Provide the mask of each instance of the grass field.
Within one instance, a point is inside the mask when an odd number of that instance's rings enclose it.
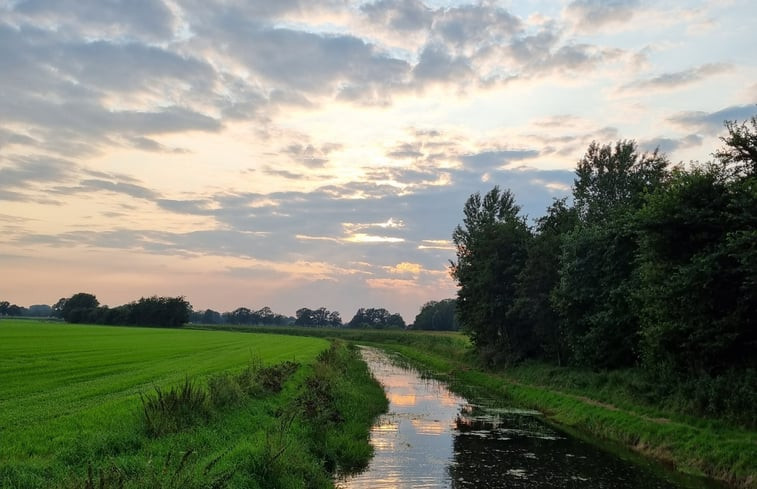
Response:
[[[235,487],[234,480],[242,480],[237,487],[254,487],[253,467],[239,474],[232,461],[246,450],[271,449],[276,438],[288,452],[311,465],[300,471],[321,482],[310,486],[329,485],[328,472],[319,467],[317,456],[304,454],[311,449],[302,433],[308,432],[307,420],[289,419],[285,431],[279,414],[294,405],[302,395],[302,386],[313,372],[317,357],[328,348],[330,342],[317,338],[204,331],[74,325],[28,321],[0,320],[0,488],[87,487],[87,478],[103,479],[108,487],[137,487],[204,486],[211,480],[209,472],[224,473],[224,486]],[[282,393],[214,411],[207,423],[189,431],[151,439],[143,430],[141,395],[154,394],[155,387],[168,388],[189,379],[202,389],[213,375],[240,372],[252,362],[269,365],[292,360],[303,365],[286,385]],[[299,432],[299,443],[282,442]],[[167,481],[158,468],[176,474]],[[382,390],[375,384],[372,392],[382,398]],[[363,420],[366,441],[370,421]],[[94,467],[94,477],[87,476],[88,467]],[[191,472],[182,481],[179,472]],[[370,385],[370,376],[359,381]],[[120,482],[107,484],[109,478]]]

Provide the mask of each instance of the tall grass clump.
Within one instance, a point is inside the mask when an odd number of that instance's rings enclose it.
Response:
[[[228,406],[238,405],[246,395],[235,377],[228,373],[224,372],[213,376],[208,381],[208,386],[210,399],[213,405],[218,408]]]
[[[195,424],[206,421],[210,415],[210,411],[207,392],[196,385],[187,377],[182,384],[166,390],[156,386],[154,395],[141,395],[143,417],[147,434],[154,437],[177,432]]]

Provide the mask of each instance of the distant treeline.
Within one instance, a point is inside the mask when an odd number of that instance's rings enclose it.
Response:
[[[52,315],[52,307],[49,305],[32,305],[27,308],[5,301],[0,301],[0,316],[29,317],[48,317]]]
[[[255,311],[246,307],[240,307],[230,312],[221,313],[210,309],[194,311],[190,303],[183,297],[163,297],[153,296],[112,308],[100,304],[94,294],[79,292],[68,298],[61,298],[54,306],[32,306],[28,309],[13,305],[5,301],[0,302],[0,316],[57,317],[71,323],[83,323],[113,325],[126,325],[178,327],[190,322],[201,324],[217,324],[320,327],[339,327],[389,329],[394,328],[403,329],[407,326],[400,314],[392,313],[383,308],[360,308],[349,322],[344,324],[338,311],[330,311],[324,307],[315,309],[303,308],[297,309],[295,318],[275,313],[267,306]]]
[[[259,310],[255,311],[245,307],[238,308],[231,312],[219,313],[210,309],[191,313],[192,322],[208,324],[263,325],[283,326],[326,327],[375,328],[381,329],[388,328],[406,328],[405,322],[399,314],[393,314],[383,308],[360,308],[349,322],[345,324],[338,311],[331,311],[324,307],[313,309],[304,307],[297,310],[294,317],[289,317],[272,312],[267,306]]]
[[[727,122],[723,148],[714,154],[714,160],[706,164],[670,165],[665,154],[640,154],[634,141],[620,141],[612,145],[591,144],[576,169],[571,202],[557,199],[530,228],[511,192],[495,187],[483,196],[474,193],[465,203],[463,223],[452,234],[458,257],[450,269],[459,286],[457,306],[459,320],[484,359],[491,364],[511,364],[530,359],[602,369],[638,367],[656,381],[662,391],[679,388],[698,401],[703,412],[753,410],[757,400],[757,117],[746,123]]]

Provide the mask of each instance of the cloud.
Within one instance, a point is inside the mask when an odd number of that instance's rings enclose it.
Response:
[[[372,3],[367,3],[360,6],[361,12],[366,15],[370,22],[382,24],[391,29],[401,31],[416,31],[427,29],[431,24],[433,20],[433,12],[425,5],[421,2],[417,0],[399,1],[401,0],[380,0]]]
[[[581,30],[592,31],[608,25],[613,24],[629,22],[640,7],[640,0],[575,0],[570,3],[566,9],[567,16],[573,20]]]
[[[418,62],[413,69],[413,74],[417,80],[426,81],[454,81],[459,84],[470,78],[472,71],[468,60],[460,56],[452,56],[443,45],[430,45],[425,47]]]
[[[678,88],[678,87],[698,82],[711,76],[724,73],[733,69],[732,65],[725,63],[711,63],[677,72],[665,73],[649,79],[635,81],[621,87],[622,91],[632,90],[637,91],[641,91]]]
[[[691,134],[680,139],[676,139],[660,137],[647,140],[640,141],[639,146],[641,150],[651,152],[657,150],[663,153],[669,154],[679,149],[683,149],[700,146],[703,141],[703,137],[696,134]]]
[[[389,273],[399,275],[405,275],[418,276],[423,272],[423,268],[421,264],[417,263],[407,262],[401,262],[394,266],[386,267]]]
[[[131,0],[99,2],[84,2],[76,0],[21,0],[11,3],[11,12],[37,24],[54,26],[63,31],[74,30],[82,30],[86,33],[101,36],[106,33],[113,38],[120,38],[138,36],[153,40],[169,40],[173,35],[175,18],[162,0]]]
[[[139,136],[126,137],[128,143],[133,147],[140,150],[145,151],[163,153],[185,154],[189,151],[179,148],[170,148],[150,138]]]
[[[490,151],[486,151],[474,154],[464,155],[460,158],[466,168],[477,170],[487,170],[503,166],[514,161],[518,161],[535,157],[539,155],[538,150],[494,150]]]
[[[23,157],[15,157],[8,159],[9,163],[3,164],[0,168],[0,181],[4,188],[28,188],[33,185],[58,182],[70,178],[78,167],[72,162],[62,159],[38,156],[25,156]]]
[[[386,88],[405,83],[410,67],[407,62],[381,51],[376,45],[350,34],[325,34],[268,25],[246,12],[240,12],[239,16],[232,18],[226,15],[202,26],[208,39],[214,39],[203,49],[214,50],[220,49],[222,55],[231,57],[252,72],[266,85],[286,92],[333,97],[349,90],[367,93],[372,91],[381,92]]]
[[[218,131],[222,122],[191,105],[204,105],[212,92],[216,73],[209,63],[160,48],[137,43],[97,39],[93,40],[65,36],[59,31],[45,30],[27,25],[11,26],[0,22],[0,63],[6,67],[8,75],[0,78],[0,88],[5,94],[0,100],[0,109],[5,123],[30,127],[29,134],[34,136],[36,146],[64,156],[79,156],[91,154],[113,144],[111,137],[130,139],[143,149],[147,149],[145,135],[178,132],[191,130]],[[38,8],[47,8],[46,4],[39,2]]]
[[[168,83],[174,90],[191,91],[195,89],[206,93],[215,78],[216,74],[213,68],[205,61],[175,53],[158,47],[134,43],[125,44],[99,40],[90,42],[77,42],[51,47],[50,56],[61,60],[55,63],[61,74],[72,77],[79,83],[97,90],[122,92],[127,91],[157,91],[160,96]]]
[[[422,240],[420,245],[418,245],[418,249],[449,250],[454,250],[456,249],[452,242],[447,240]]]
[[[493,4],[482,3],[477,5],[465,5],[437,11],[437,15],[434,24],[434,31],[439,32],[445,41],[459,46],[473,46],[479,48],[497,42],[504,42],[512,36],[522,30],[522,23],[519,18]]]
[[[293,143],[281,149],[281,153],[287,155],[293,160],[309,168],[323,168],[329,161],[328,156],[333,152],[343,147],[339,144],[327,144],[316,146],[312,144]]]
[[[699,131],[705,134],[717,134],[723,130],[725,121],[744,121],[757,114],[757,107],[753,104],[732,106],[710,113],[702,111],[696,111],[680,112],[667,119],[671,122],[688,129]]]
[[[143,186],[125,182],[112,181],[95,179],[88,179],[80,182],[80,187],[82,191],[89,192],[104,191],[123,194],[134,198],[152,200],[158,198],[159,194]]]
[[[416,142],[414,143],[403,143],[397,146],[386,154],[388,157],[398,159],[412,159],[419,158],[425,154],[421,150],[421,144]]]
[[[36,140],[26,135],[22,134],[12,131],[4,129],[0,126],[0,149],[7,146],[14,145],[31,145],[37,142]]]

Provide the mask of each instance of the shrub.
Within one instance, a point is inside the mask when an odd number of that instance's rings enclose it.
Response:
[[[242,391],[251,396],[259,396],[267,394],[280,392],[283,387],[284,382],[299,368],[299,364],[291,361],[286,361],[280,364],[264,367],[258,362],[254,361],[237,376],[236,380]]]

